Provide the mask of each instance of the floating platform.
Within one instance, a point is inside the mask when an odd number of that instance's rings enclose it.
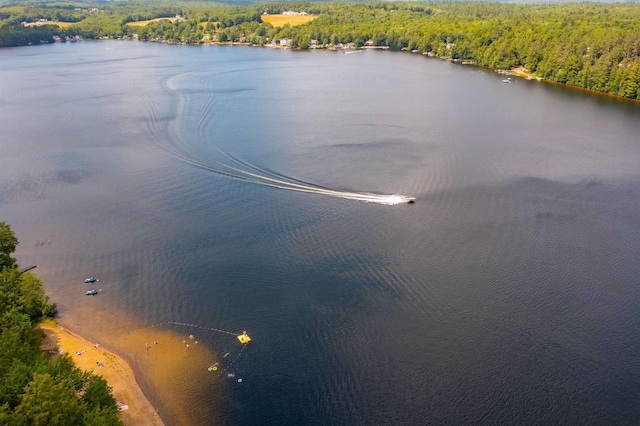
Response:
[[[237,337],[241,344],[243,344],[243,345],[251,341],[251,338],[247,335],[246,331],[243,331],[243,334],[238,335]]]

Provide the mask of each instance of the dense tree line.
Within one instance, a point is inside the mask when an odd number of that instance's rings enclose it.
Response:
[[[370,39],[376,46],[387,46],[392,49],[402,49],[472,62],[493,68],[506,69],[521,66],[546,79],[631,98],[640,98],[640,4],[595,4],[589,3],[553,5],[525,5],[465,2],[442,4],[438,3],[408,4],[386,3],[368,3],[352,4],[345,10],[324,5],[319,18],[303,26],[287,28],[275,36],[291,38],[294,47],[314,38],[323,44],[350,43],[360,46]]]
[[[170,7],[163,3],[113,2],[101,5],[101,13],[63,10],[76,23],[70,27],[54,30],[59,35],[79,35],[86,38],[117,37],[176,43],[243,42],[255,45],[264,45],[280,39],[288,39],[291,47],[301,49],[348,44],[357,47],[367,44],[399,50],[405,50],[470,62],[497,69],[508,69],[521,66],[538,76],[549,80],[640,100],[640,4],[631,3],[510,4],[481,2],[419,3],[386,2],[326,3],[293,2],[256,4],[248,6],[223,6],[209,3],[191,2],[180,3]],[[50,29],[19,28],[16,22],[26,16],[54,16],[61,13],[58,5],[47,7],[18,7],[0,8],[0,45],[36,43],[35,39],[49,41]],[[303,11],[319,17],[305,25],[276,28],[260,19],[263,13],[277,14],[286,10]],[[180,14],[183,19],[155,22],[143,27],[126,25],[134,20],[172,16]]]
[[[27,30],[17,27],[7,27],[0,29],[0,47],[5,47],[27,45],[46,43],[50,43],[54,41],[53,36],[59,33],[58,28],[53,26],[39,26]]]
[[[79,370],[68,355],[57,356],[53,363],[39,350],[40,336],[34,329],[34,323],[55,313],[55,306],[49,303],[43,289],[42,283],[33,273],[17,270],[15,260],[11,256],[18,243],[9,225],[0,221],[0,425],[122,425],[117,416],[117,405],[105,380],[98,376]]]

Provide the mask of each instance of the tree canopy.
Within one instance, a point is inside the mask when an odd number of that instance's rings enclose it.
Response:
[[[11,229],[10,225],[9,225],[4,222],[0,222],[0,269],[4,267],[12,267],[15,263],[15,259],[12,258],[11,255],[15,250],[17,246],[18,241]]]

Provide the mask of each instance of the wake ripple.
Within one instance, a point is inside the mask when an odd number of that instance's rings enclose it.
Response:
[[[188,132],[181,131],[180,125],[186,125],[187,120],[186,113],[188,104],[193,103],[195,96],[177,87],[175,79],[182,77],[190,72],[172,77],[162,82],[168,91],[178,98],[177,112],[179,117],[184,118],[177,121],[178,128],[169,129],[169,141],[162,141],[158,134],[164,133],[155,128],[158,115],[157,106],[152,101],[148,104],[150,129],[155,139],[159,141],[169,153],[179,160],[205,171],[256,184],[286,190],[386,205],[394,205],[413,202],[414,197],[397,194],[380,194],[358,191],[351,191],[328,187],[301,180],[272,171],[261,168],[224,151],[207,137],[206,127],[214,110],[217,106],[213,91],[207,88],[207,76],[195,81],[198,86],[196,93],[206,97],[198,109],[200,113],[196,119],[199,139],[198,143],[204,142],[205,151],[192,141],[186,140],[180,135]]]

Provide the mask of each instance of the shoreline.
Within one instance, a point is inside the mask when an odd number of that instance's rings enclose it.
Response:
[[[554,84],[569,88],[606,96],[626,101],[640,102],[640,98],[636,99],[622,96],[617,94],[595,90],[580,86],[563,83],[543,78],[532,73],[521,65],[507,69],[492,68],[487,66],[478,64],[475,60],[467,60],[453,59],[449,57],[442,57],[430,52],[424,52],[420,54],[432,58],[441,59],[465,65],[469,65],[486,69],[502,75],[513,76],[529,80]],[[197,43],[192,44],[180,42],[173,42],[150,40],[139,40],[135,39],[131,41],[140,41],[152,43],[160,43],[178,45],[209,46],[220,45],[242,46],[300,51],[309,50],[307,51],[323,50],[348,53],[363,50],[371,50],[392,51],[386,46],[372,46],[344,47],[340,48],[334,47],[326,48],[322,47],[318,48],[314,48],[302,49],[270,44],[259,45],[243,42],[219,42]],[[405,48],[396,51],[402,51],[412,53],[421,53],[416,50],[408,50]],[[112,38],[104,38],[103,40],[116,40]]]
[[[200,340],[207,340],[206,333],[201,330],[186,328],[177,332],[159,324],[140,324],[137,319],[115,309],[111,309],[109,315],[96,315],[94,310],[79,306],[71,306],[68,312],[61,312],[53,324],[56,329],[61,327],[70,334],[76,335],[87,352],[79,356],[63,347],[72,357],[74,361],[80,361],[88,354],[94,353],[101,349],[120,358],[130,369],[131,373],[116,375],[116,380],[125,375],[142,391],[139,395],[150,403],[147,410],[143,412],[142,420],[135,423],[122,419],[126,426],[175,424],[186,425],[219,424],[219,419],[224,418],[228,409],[226,391],[229,379],[210,374],[207,368],[221,359],[203,342],[195,343]],[[103,362],[105,369],[99,370],[95,360],[88,363],[87,370],[103,376],[110,386],[115,387],[106,375],[107,365]],[[130,408],[128,412],[133,413],[133,403],[122,399],[114,390],[114,397],[119,401],[127,403]],[[150,420],[157,417],[159,421],[154,424]],[[237,339],[228,339],[235,346]],[[101,343],[99,348],[95,348],[95,342]],[[191,341],[192,333],[195,338]]]
[[[125,403],[128,408],[119,412],[119,418],[127,426],[149,425],[160,426],[165,426],[164,422],[156,409],[151,403],[140,387],[131,366],[118,355],[105,349],[101,346],[88,341],[80,335],[68,329],[54,320],[46,320],[36,325],[36,329],[43,333],[43,338],[40,344],[40,349],[46,351],[53,351],[57,353],[49,355],[51,360],[57,357],[58,348],[69,354],[77,368],[103,377],[112,389],[112,394],[116,401]],[[80,355],[76,355],[80,351],[85,351]]]
[[[443,57],[436,55],[431,52],[424,52],[423,55],[433,58],[443,59],[449,61],[459,63],[462,65],[470,65],[488,69],[499,74],[519,77],[528,80],[534,80],[558,85],[591,93],[608,96],[617,99],[626,100],[634,102],[640,102],[640,98],[636,99],[612,93],[595,90],[580,86],[563,83],[556,81],[543,78],[531,73],[521,65],[510,69],[503,69],[493,68],[483,65],[471,60],[465,60],[453,59],[449,57]],[[318,48],[301,49],[271,44],[259,45],[246,42],[200,42],[196,43],[176,42],[161,40],[143,40],[122,38],[100,37],[92,40],[140,41],[150,43],[159,43],[173,45],[212,46],[221,45],[242,46],[268,48],[298,51],[309,50],[307,51],[322,50],[345,52],[352,52],[362,50],[380,50],[384,51],[391,50],[386,46],[368,46],[335,48],[337,47],[326,48],[322,47]],[[420,53],[416,50],[409,51],[405,48],[398,51],[404,51],[412,53]],[[25,45],[11,47],[25,47]]]

